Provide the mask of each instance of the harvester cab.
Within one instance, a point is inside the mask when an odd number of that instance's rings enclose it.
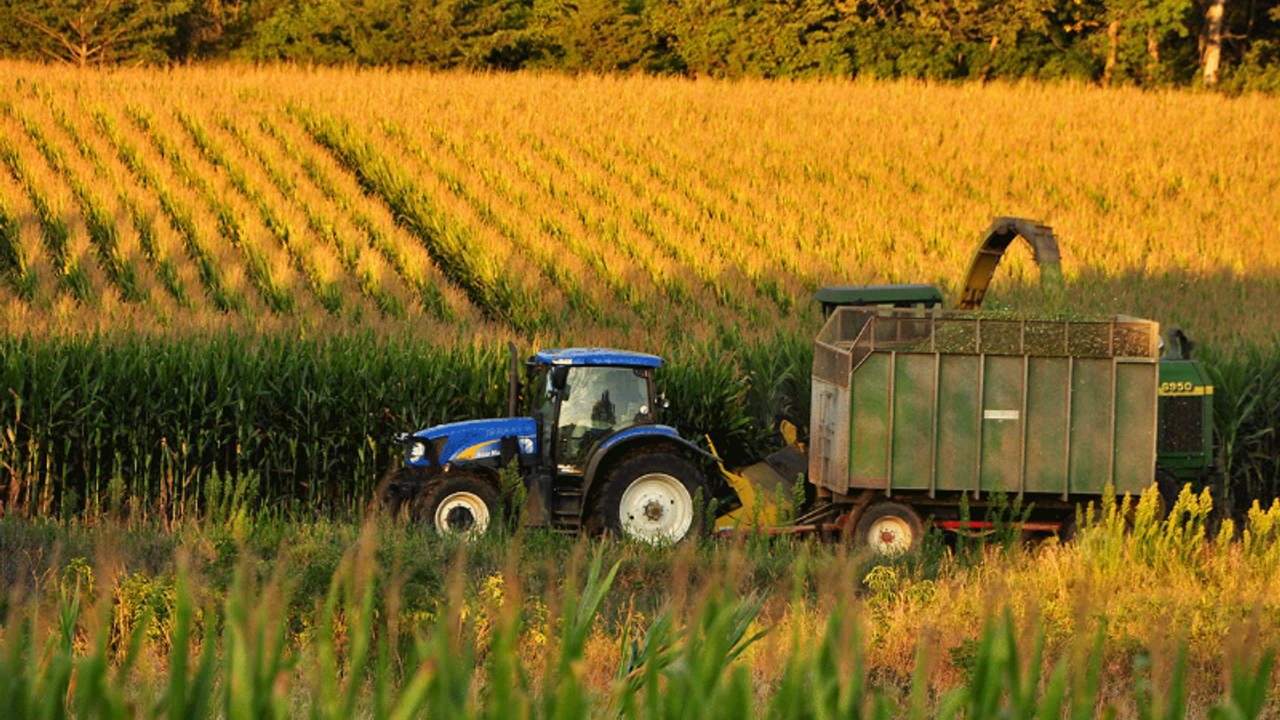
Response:
[[[816,292],[815,299],[821,305],[824,319],[838,308],[847,306],[862,307],[907,308],[941,308],[944,303],[943,296],[940,290],[934,286],[923,284],[896,284],[890,285],[838,286],[823,287]]]
[[[550,527],[560,531],[601,530],[617,532],[647,542],[678,541],[701,530],[703,514],[699,507],[712,499],[701,463],[718,460],[659,421],[666,402],[655,393],[654,374],[663,361],[655,355],[600,348],[542,350],[525,362],[523,374],[513,345],[506,418],[450,423],[399,437],[405,446],[405,463],[385,483],[378,497],[390,512],[432,523],[438,531],[483,531],[511,496],[524,498],[523,507],[506,508],[519,513],[525,525]],[[521,479],[522,491],[501,487],[502,469],[514,467]]]

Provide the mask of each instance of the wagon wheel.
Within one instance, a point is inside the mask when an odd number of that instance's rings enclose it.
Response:
[[[1160,505],[1157,515],[1157,519],[1164,520],[1173,509],[1183,488],[1185,483],[1168,468],[1158,465],[1156,471],[1156,484],[1160,500]]]
[[[379,482],[374,491],[373,503],[370,504],[369,512],[378,512],[398,522],[407,519],[409,507],[411,503],[408,499],[421,484],[424,476],[420,468],[412,467],[402,467],[392,472],[388,473]]]
[[[867,547],[880,556],[893,557],[918,550],[921,545],[924,533],[923,524],[919,516],[909,505],[891,501],[883,501],[870,506],[864,510],[856,525],[855,534],[855,541],[859,547]]]

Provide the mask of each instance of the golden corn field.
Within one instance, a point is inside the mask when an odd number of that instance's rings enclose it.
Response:
[[[954,298],[980,233],[997,214],[1036,218],[1056,228],[1072,309],[1141,315],[1178,326],[1222,354],[1273,340],[1280,316],[1242,309],[1274,307],[1279,296],[1280,107],[1273,99],[1061,85],[932,85],[909,82],[712,82],[633,77],[482,75],[237,68],[78,72],[9,62],[0,92],[0,234],[6,333],[54,333],[129,328],[147,333],[221,328],[329,332],[352,328],[443,338],[526,338],[656,349],[733,330],[751,338],[781,331],[809,335],[817,322],[810,295],[823,284],[934,283]],[[1019,250],[996,278],[991,304],[1034,309],[1040,301],[1029,253]]]

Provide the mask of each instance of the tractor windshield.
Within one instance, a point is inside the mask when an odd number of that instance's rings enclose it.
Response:
[[[575,366],[570,369],[562,392],[558,423],[559,428],[557,462],[564,469],[581,469],[585,463],[585,456],[594,443],[620,430],[649,421],[651,409],[649,373],[646,369],[606,366]]]

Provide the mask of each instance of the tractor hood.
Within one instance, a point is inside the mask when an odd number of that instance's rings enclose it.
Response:
[[[425,445],[438,447],[440,464],[445,465],[453,462],[496,458],[501,454],[501,438],[514,436],[518,438],[520,454],[532,454],[536,452],[537,423],[531,418],[503,418],[457,422],[433,427],[415,433],[412,438],[430,441]],[[428,459],[424,457],[421,464],[427,463]]]

